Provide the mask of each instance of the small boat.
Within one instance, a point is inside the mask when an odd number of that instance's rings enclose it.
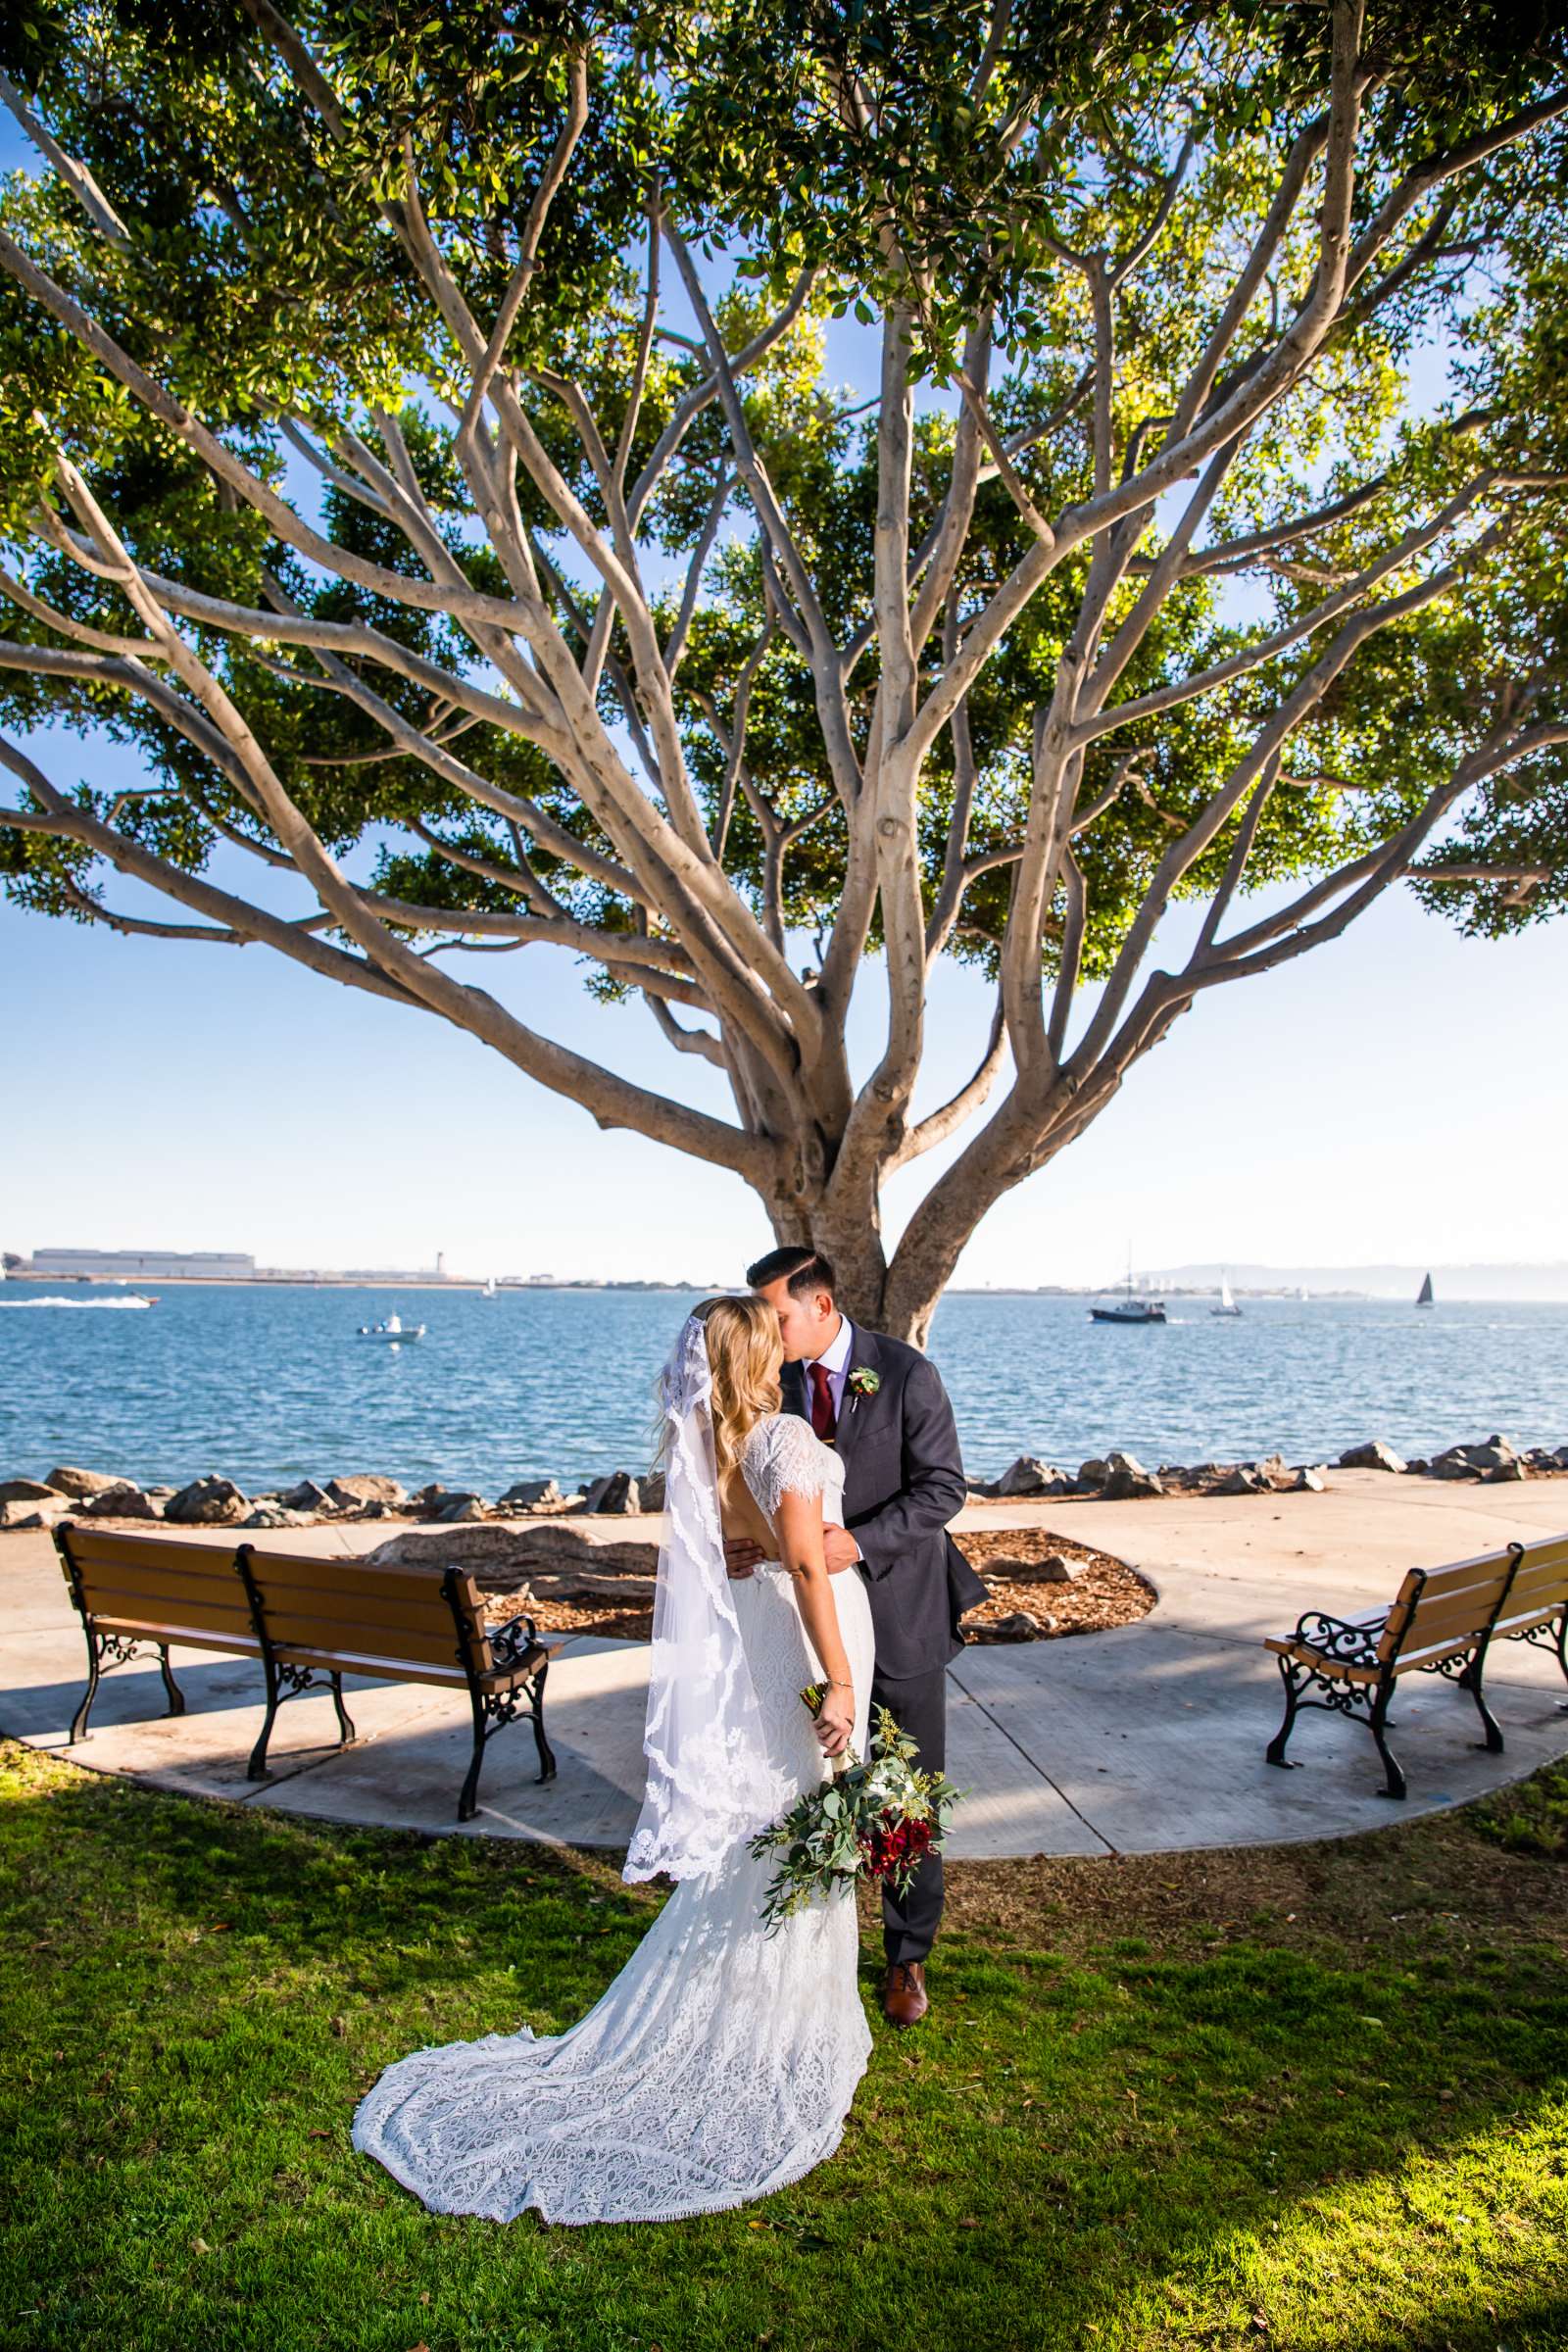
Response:
[[[486,1298],[493,1298],[499,1295],[496,1281],[493,1275],[488,1277],[479,1295]]]
[[[1235,1301],[1228,1280],[1228,1273],[1222,1275],[1219,1302],[1210,1308],[1210,1314],[1215,1317],[1240,1318],[1243,1311]]]
[[[1435,1303],[1432,1276],[1429,1270],[1425,1275],[1415,1304],[1419,1307],[1432,1307]]]
[[[405,1327],[398,1315],[394,1313],[381,1323],[359,1327],[358,1336],[395,1346],[407,1342],[420,1340],[425,1336],[426,1327],[422,1324]]]
[[[1090,1319],[1096,1322],[1122,1325],[1166,1324],[1167,1318],[1164,1301],[1135,1295],[1130,1266],[1123,1296],[1106,1300],[1103,1297],[1089,1308]]]

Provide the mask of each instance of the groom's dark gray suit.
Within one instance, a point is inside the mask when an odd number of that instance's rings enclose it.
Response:
[[[936,1369],[917,1348],[852,1324],[852,1342],[835,1443],[845,1466],[845,1520],[860,1550],[875,1638],[872,1706],[885,1705],[917,1745],[921,1767],[938,1771],[945,1765],[946,1664],[964,1644],[959,1615],[986,1597],[986,1589],[945,1530],[968,1493],[952,1406]],[[941,1857],[933,1854],[922,1866],[903,1898],[884,1894],[885,1946],[889,1962],[924,1960],[935,1936],[943,1901]],[[783,1409],[810,1419],[805,1367],[787,1363],[783,1370]],[[878,1383],[870,1395],[855,1389],[855,1374],[864,1370]]]

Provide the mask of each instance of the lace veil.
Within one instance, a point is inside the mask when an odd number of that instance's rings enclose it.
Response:
[[[704,1322],[694,1315],[686,1321],[661,1378],[661,1399],[664,1419],[665,1505],[654,1607],[652,1659],[644,1743],[648,1769],[645,1797],[623,1870],[625,1881],[647,1880],[662,1872],[678,1880],[706,1875],[722,1865],[735,1843],[774,1821],[793,1793],[770,1756],[723,1557],[718,1486],[710,1418],[711,1382]]]

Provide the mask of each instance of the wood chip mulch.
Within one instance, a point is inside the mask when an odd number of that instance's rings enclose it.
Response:
[[[1148,1613],[1157,1597],[1152,1588],[1131,1568],[1095,1548],[1040,1528],[990,1532],[963,1531],[956,1540],[964,1553],[988,1584],[989,1599],[966,1613],[962,1624],[972,1640],[982,1642],[1059,1638],[1130,1623]],[[520,1592],[494,1597],[486,1611],[492,1625],[522,1613],[531,1616],[542,1634],[564,1636],[587,1634],[646,1642],[652,1637],[652,1607],[618,1608],[611,1600],[572,1602],[530,1598]],[[1053,1556],[1063,1557],[1077,1572],[1072,1582],[1045,1583],[1007,1578],[1004,1563],[1035,1564]],[[1031,1632],[1009,1621],[1030,1616],[1039,1630]]]
[[[1055,1638],[1103,1630],[1135,1621],[1152,1609],[1157,1596],[1152,1587],[1131,1568],[1106,1553],[1045,1529],[1020,1529],[980,1532],[964,1529],[955,1538],[963,1553],[987,1584],[990,1598],[965,1613],[962,1626],[971,1639],[984,1642]],[[1009,1579],[1004,1571],[1008,1563],[1036,1564],[1060,1556],[1077,1571],[1072,1581],[1045,1583]],[[1021,1614],[1035,1618],[1040,1632],[1009,1629],[1006,1621]]]

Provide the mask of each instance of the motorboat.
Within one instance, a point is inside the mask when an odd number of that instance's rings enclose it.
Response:
[[[1123,1295],[1119,1297],[1102,1298],[1089,1308],[1090,1320],[1102,1323],[1124,1325],[1165,1324],[1168,1320],[1164,1301],[1135,1294],[1130,1267]]]
[[[1210,1314],[1215,1317],[1240,1318],[1243,1311],[1234,1298],[1228,1280],[1228,1274],[1223,1274],[1219,1301],[1210,1308]]]
[[[420,1340],[425,1336],[426,1326],[422,1324],[406,1326],[395,1312],[380,1323],[359,1327],[358,1336],[368,1340],[396,1346],[408,1342]]]

